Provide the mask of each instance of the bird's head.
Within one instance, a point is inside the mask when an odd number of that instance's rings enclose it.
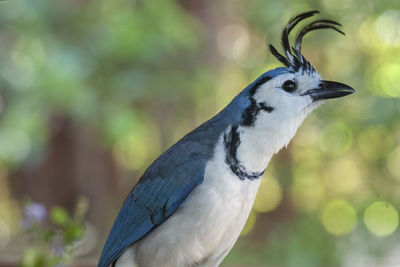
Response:
[[[281,62],[286,66],[269,71],[263,74],[259,77],[247,88],[250,104],[243,113],[241,125],[246,126],[250,126],[264,117],[270,122],[272,118],[282,123],[286,120],[295,120],[297,125],[292,125],[296,129],[304,118],[315,108],[328,99],[341,97],[356,92],[350,87],[341,83],[323,80],[311,64],[306,60],[301,51],[302,39],[309,32],[319,29],[332,29],[343,34],[343,32],[337,28],[342,25],[332,20],[322,19],[316,20],[310,23],[300,30],[297,36],[294,47],[289,44],[289,34],[299,22],[316,14],[319,11],[310,11],[299,15],[291,19],[283,31],[281,39],[284,53],[279,53],[275,47],[271,45],[269,47],[272,54]]]

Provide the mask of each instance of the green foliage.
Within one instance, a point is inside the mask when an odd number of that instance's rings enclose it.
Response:
[[[30,237],[30,241],[29,245],[22,254],[19,266],[24,267],[47,267],[71,263],[78,243],[83,238],[85,231],[84,220],[84,216],[87,210],[87,199],[80,198],[73,214],[68,213],[64,208],[57,206],[50,209],[48,221],[46,217],[41,217],[41,220],[35,220],[35,223],[32,223],[32,213],[26,213],[25,221],[29,222],[26,226],[25,234]]]
[[[51,209],[51,221],[55,224],[59,226],[65,226],[68,222],[70,218],[66,210],[61,207],[55,207]]]

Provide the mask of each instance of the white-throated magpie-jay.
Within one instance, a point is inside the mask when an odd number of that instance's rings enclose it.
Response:
[[[323,80],[301,52],[302,39],[308,32],[319,29],[332,29],[341,33],[340,24],[331,20],[321,19],[311,22],[299,31],[293,48],[289,42],[289,34],[299,22],[314,15],[318,11],[310,11],[299,15],[291,19],[283,31],[281,40],[284,54],[280,53],[270,44],[270,52],[286,66],[268,71],[259,77],[239,94],[220,113],[185,136],[153,162],[129,194],[115,221],[105,245],[98,266],[105,267],[109,265],[147,267],[218,266],[235,243],[246,221],[253,204],[262,176],[272,156],[289,143],[304,119],[327,99],[341,97],[355,92],[352,88],[341,83]]]

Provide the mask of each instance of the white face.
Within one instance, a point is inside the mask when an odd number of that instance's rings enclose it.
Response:
[[[255,91],[250,91],[250,104],[242,115],[242,121],[238,130],[240,137],[240,144],[237,150],[237,158],[241,162],[250,170],[262,170],[266,165],[273,154],[278,152],[283,147],[287,145],[294,136],[298,128],[307,116],[327,99],[345,96],[355,91],[348,86],[343,84],[329,81],[322,81],[318,73],[314,71],[302,71],[292,72],[279,69],[273,71],[281,73],[268,81],[268,73],[256,80],[256,86],[252,88]],[[263,81],[264,83],[257,85]]]
[[[315,101],[308,95],[301,95],[311,89],[317,88],[321,82],[320,76],[316,73],[310,74],[300,72],[294,73],[287,73],[281,74],[259,86],[253,96],[258,104],[262,103],[272,108],[271,112],[259,111],[255,120],[254,127],[250,127],[243,129],[247,134],[243,136],[243,143],[249,143],[254,142],[259,143],[261,147],[267,147],[271,150],[269,154],[278,152],[282,147],[287,145],[294,136],[298,128],[307,116],[316,108],[325,101]],[[284,90],[284,83],[295,83],[295,89],[290,92]]]
[[[264,114],[270,118],[268,119],[274,118],[280,120],[294,119],[296,117],[305,117],[314,109],[320,105],[322,101],[313,102],[313,99],[308,95],[301,95],[311,89],[317,88],[321,82],[321,79],[317,72],[312,72],[311,74],[300,71],[295,73],[287,73],[279,75],[263,84],[259,87],[253,97],[259,103],[264,103],[273,108],[272,113]],[[287,85],[291,83],[293,91],[284,91],[288,88],[285,84]]]

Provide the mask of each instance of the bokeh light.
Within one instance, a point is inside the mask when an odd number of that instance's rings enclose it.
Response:
[[[386,45],[382,41],[377,35],[375,28],[374,19],[370,17],[368,17],[360,26],[357,34],[359,47],[365,54],[370,55],[375,55],[381,54]]]
[[[245,58],[247,52],[250,46],[250,37],[247,29],[241,25],[230,24],[232,25],[228,25],[221,29],[218,35],[218,47],[221,54],[228,58],[232,60],[239,61]]]
[[[159,142],[160,142],[153,125],[150,123],[144,123],[139,120],[137,120],[131,132],[124,136],[119,137],[115,142],[113,148],[113,155],[117,163],[122,167],[128,170],[143,170],[146,166],[151,158],[155,153],[159,152],[160,146]]]
[[[298,171],[295,176],[290,188],[291,196],[293,203],[298,210],[306,212],[311,212],[315,210],[320,206],[322,201],[325,199],[326,191],[325,187],[322,181],[321,182],[321,177],[314,173],[308,173]]]
[[[256,222],[257,215],[256,212],[252,211],[251,211],[244,227],[242,230],[240,235],[243,236],[247,235],[254,227]]]
[[[115,143],[113,153],[116,160],[123,167],[129,170],[137,170],[145,167],[148,162],[149,158],[155,150],[150,150],[150,147],[154,148],[157,147],[157,139],[153,139],[152,142],[147,143],[143,140],[146,140],[146,133],[139,133],[135,132],[120,139]]]
[[[351,194],[361,189],[362,182],[362,178],[361,171],[354,159],[347,157],[342,157],[344,158],[339,158],[332,162],[330,164],[324,172],[325,182],[331,191],[343,194]]]
[[[343,199],[334,199],[327,203],[324,208],[322,216],[322,222],[326,230],[331,234],[339,236],[346,235],[353,231],[356,225],[357,221],[357,213],[355,208]]]
[[[319,140],[319,144],[322,150],[326,153],[337,155],[341,154],[349,150],[352,144],[353,138],[352,134],[351,129],[347,127],[342,123],[336,122],[329,125],[325,128],[323,133]]]
[[[400,90],[399,86],[400,80],[400,63],[395,62],[391,62],[380,67],[375,73],[373,77],[373,83],[375,87],[373,91],[377,93],[382,96],[391,97],[400,97]]]
[[[391,175],[400,182],[400,146],[398,146],[395,150],[390,153],[387,160],[387,167]]]
[[[268,177],[263,177],[255,201],[253,208],[256,212],[262,213],[271,211],[275,209],[280,203],[282,199],[282,190],[280,185],[278,181],[274,178],[267,176]]]
[[[390,235],[395,231],[398,226],[399,222],[399,215],[397,210],[393,206],[393,205],[388,202],[382,201],[375,201],[370,205],[366,208],[364,215],[364,221],[365,225],[369,231],[373,234],[377,236],[384,237]]]
[[[378,17],[375,24],[375,29],[378,36],[381,40],[387,44],[395,46],[400,46],[400,28],[397,26],[400,25],[400,11],[398,10],[388,10]]]

